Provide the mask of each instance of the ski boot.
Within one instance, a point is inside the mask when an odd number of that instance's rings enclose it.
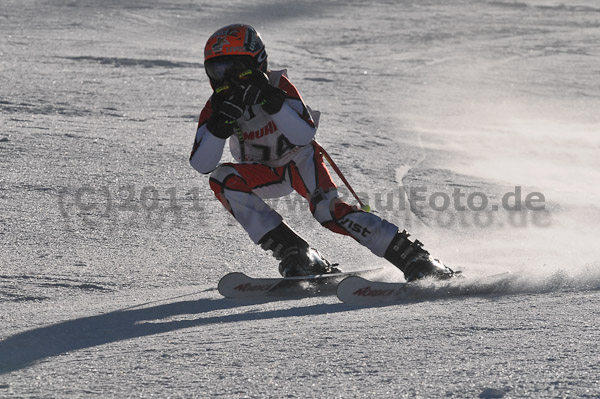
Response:
[[[432,258],[428,251],[422,248],[422,243],[417,240],[413,242],[407,237],[411,236],[404,230],[401,232],[397,233],[386,251],[384,258],[389,261],[401,270],[404,274],[406,281],[409,282],[428,277],[432,277],[438,279],[447,279],[454,276],[455,272],[436,259]]]
[[[279,273],[284,277],[304,276],[337,273],[341,272],[336,266],[325,259],[314,249],[309,247],[308,243],[297,234],[288,226],[282,222],[279,226],[266,234],[258,243],[265,250],[271,250],[275,258],[280,261],[279,268]]]

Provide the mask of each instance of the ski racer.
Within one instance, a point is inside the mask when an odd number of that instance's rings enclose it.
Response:
[[[324,258],[282,220],[282,216],[266,204],[262,199],[285,196],[294,190],[306,199],[314,218],[323,226],[336,233],[350,236],[378,256],[388,260],[402,271],[408,282],[428,276],[446,278],[453,275],[453,271],[430,256],[419,241],[411,241],[406,231],[400,232],[397,226],[375,215],[343,202],[323,161],[323,155],[314,141],[318,121],[314,119],[297,89],[287,77],[285,71],[271,71],[268,67],[266,49],[260,36],[252,26],[235,23],[219,29],[208,39],[204,51],[204,66],[214,92],[201,112],[190,160],[191,166],[202,174],[210,174],[209,184],[215,195],[246,231],[253,242],[270,251],[279,262],[279,273],[285,277],[332,273],[340,271]],[[237,162],[219,164],[228,138],[231,153]]]

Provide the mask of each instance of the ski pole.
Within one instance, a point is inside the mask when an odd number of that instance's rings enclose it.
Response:
[[[245,146],[243,133],[241,129],[237,123],[235,123],[234,130],[235,135],[237,136],[240,148],[240,154],[241,160],[243,163],[246,159],[245,152]]]
[[[362,210],[367,211],[365,212],[370,212],[370,207],[368,204],[364,204],[353,189],[348,181],[343,174],[339,168],[327,152],[315,139],[313,141],[316,147],[323,155],[328,162],[343,182],[352,194],[359,204]]]

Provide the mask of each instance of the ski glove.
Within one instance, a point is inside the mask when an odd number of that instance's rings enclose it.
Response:
[[[207,122],[207,128],[212,134],[219,138],[226,139],[233,134],[236,126],[236,122],[244,113],[246,106],[242,99],[242,93],[240,89],[236,87],[232,87],[228,85],[223,85],[215,90],[211,99],[213,113]]]
[[[243,91],[242,98],[244,104],[251,106],[256,104],[260,104],[265,112],[271,115],[279,112],[286,97],[286,92],[269,84],[267,76],[261,71],[254,69],[249,69],[240,73],[235,81]]]

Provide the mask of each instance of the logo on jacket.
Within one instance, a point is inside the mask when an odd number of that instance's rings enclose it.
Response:
[[[276,124],[272,121],[269,122],[269,123],[260,129],[255,131],[244,132],[243,134],[244,138],[245,141],[259,139],[265,136],[275,133],[278,129]]]

